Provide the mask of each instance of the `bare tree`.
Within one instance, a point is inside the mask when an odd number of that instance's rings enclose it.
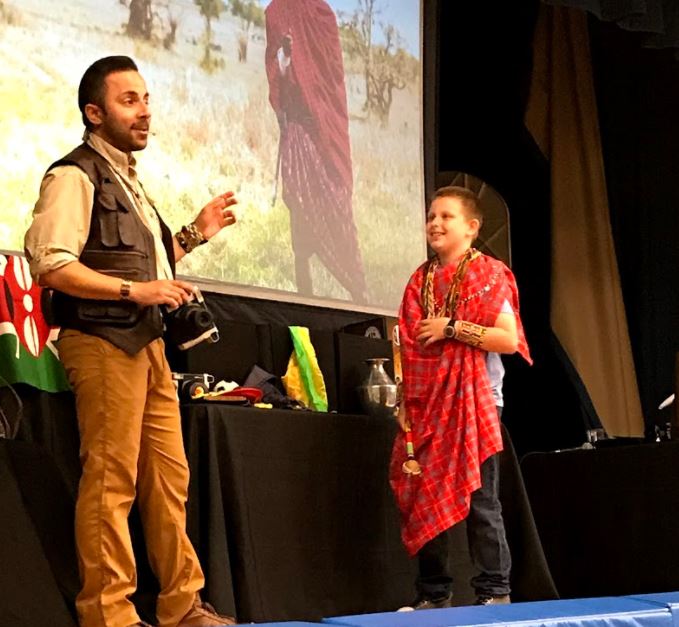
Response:
[[[369,111],[372,84],[370,79],[373,65],[373,28],[377,15],[382,11],[378,6],[378,0],[358,0],[357,6],[353,14],[341,26],[350,54],[361,59],[363,65],[366,97],[363,110]]]
[[[208,71],[213,71],[215,64],[211,57],[211,51],[213,46],[212,41],[212,20],[219,19],[220,15],[227,8],[223,0],[194,0],[194,2],[199,8],[201,14],[205,21],[205,47],[203,60],[201,62],[201,66]]]
[[[168,23],[168,28],[163,38],[163,45],[167,50],[173,47],[176,41],[176,33],[179,23],[179,18],[173,14],[170,4],[168,1],[166,8]]]
[[[260,27],[264,27],[264,13],[259,0],[229,0],[229,5],[231,13],[241,19],[241,24],[242,32],[238,39],[238,60],[242,62],[247,62],[247,52],[251,26]]]
[[[176,41],[176,33],[179,23],[178,18],[174,16],[169,0],[128,0],[118,0],[121,5],[128,7],[129,11],[128,21],[125,27],[125,33],[129,36],[154,43],[162,43],[166,49],[170,49]],[[164,8],[164,17],[161,13]]]
[[[391,24],[382,28],[385,41],[384,45],[374,46],[373,63],[369,75],[370,89],[368,103],[369,110],[374,111],[385,126],[388,122],[389,115],[393,99],[393,89],[403,90],[407,84],[408,68],[408,56],[402,46],[402,40],[397,30]]]
[[[380,24],[383,43],[378,45],[373,42],[376,17],[381,11],[377,0],[358,0],[357,9],[347,19],[344,15],[340,26],[345,49],[350,56],[359,60],[362,66],[365,83],[365,100],[363,108],[369,115],[374,113],[383,124],[387,124],[392,103],[394,89],[404,89],[413,74],[413,58],[403,49],[404,43],[399,31],[391,24]]]
[[[140,38],[146,40],[150,40],[153,33],[153,11],[152,0],[130,0],[129,7],[129,16],[126,28],[126,34],[132,37]]]

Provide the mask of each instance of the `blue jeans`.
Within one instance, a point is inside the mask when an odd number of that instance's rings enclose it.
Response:
[[[470,511],[467,520],[467,537],[472,563],[480,573],[471,579],[471,584],[478,596],[502,596],[510,593],[509,579],[511,567],[511,557],[506,538],[499,495],[499,459],[497,454],[485,460],[481,467],[481,487],[471,495]],[[425,545],[418,553],[419,573],[416,585],[419,596],[430,599],[439,599],[448,595],[452,590],[452,578],[449,572],[448,563],[449,542],[448,531],[444,531]]]

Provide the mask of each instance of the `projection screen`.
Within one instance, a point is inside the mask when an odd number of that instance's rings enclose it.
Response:
[[[408,276],[425,257],[422,155],[421,3],[411,0],[62,0],[0,0],[0,111],[0,249],[20,251],[45,168],[79,144],[84,129],[77,106],[77,84],[87,66],[102,56],[126,54],[134,58],[148,86],[153,117],[148,148],[137,154],[140,181],[173,231],[190,221],[210,198],[229,189],[236,191],[238,223],[181,261],[177,271],[216,291],[382,313],[395,313]]]

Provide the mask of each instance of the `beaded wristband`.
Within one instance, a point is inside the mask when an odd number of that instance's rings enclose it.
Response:
[[[486,327],[466,321],[458,320],[456,330],[455,339],[475,347],[479,347],[481,344],[486,333],[487,329]]]
[[[207,243],[207,239],[197,228],[193,222],[191,224],[183,226],[179,232],[175,234],[175,236],[181,248],[187,253],[189,253],[200,245]]]

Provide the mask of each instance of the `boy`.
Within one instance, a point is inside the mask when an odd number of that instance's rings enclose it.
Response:
[[[417,269],[408,282],[400,309],[399,324],[403,379],[403,399],[397,416],[401,429],[394,446],[389,478],[401,513],[403,543],[410,554],[418,556],[417,598],[410,610],[450,606],[452,579],[447,568],[448,546],[447,529],[468,517],[468,535],[471,557],[480,574],[472,580],[479,604],[509,603],[509,576],[511,563],[498,496],[498,452],[502,450],[499,414],[501,410],[503,369],[499,354],[519,352],[527,361],[531,361],[519,314],[518,293],[513,273],[501,262],[471,248],[483,221],[475,193],[460,187],[445,187],[436,191],[427,216],[427,241],[436,255]],[[415,457],[422,471],[407,460],[405,438],[412,439]]]

